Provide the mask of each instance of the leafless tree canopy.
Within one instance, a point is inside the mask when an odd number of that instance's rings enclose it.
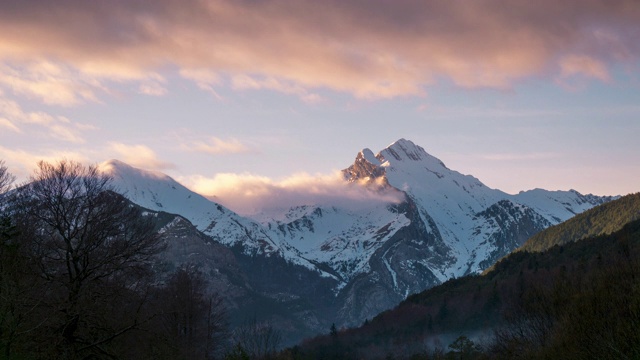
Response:
[[[227,333],[226,313],[221,298],[208,292],[206,278],[192,267],[186,266],[163,280],[152,269],[165,245],[154,228],[153,218],[112,189],[111,178],[100,173],[95,166],[86,166],[70,161],[61,161],[55,164],[41,162],[27,184],[7,193],[14,179],[0,161],[0,194],[9,194],[0,198],[0,358],[112,359],[118,358],[189,359],[212,359],[220,356]]]
[[[232,339],[238,350],[247,355],[252,359],[267,359],[275,355],[281,344],[282,338],[281,332],[273,327],[272,323],[266,322],[259,322],[256,318],[236,328],[233,333]]]
[[[34,242],[38,254],[42,256],[42,275],[52,279],[63,277],[73,298],[87,281],[100,281],[104,279],[114,279],[123,274],[130,274],[143,270],[150,259],[162,249],[158,236],[153,231],[153,224],[142,217],[139,209],[132,206],[125,198],[114,193],[110,184],[110,178],[97,172],[96,167],[85,167],[77,163],[63,161],[56,165],[41,162],[29,185],[20,189],[19,201],[22,215],[30,224],[38,229],[38,235]]]
[[[20,253],[31,263],[30,272],[40,283],[39,298],[32,298],[34,317],[41,317],[33,325],[32,332],[48,337],[46,346],[59,357],[78,358],[93,355],[110,355],[109,345],[120,336],[139,327],[144,320],[142,309],[151,280],[150,266],[154,256],[163,249],[162,242],[153,229],[153,224],[142,216],[141,211],[112,190],[110,178],[99,173],[94,165],[87,167],[75,162],[63,161],[56,164],[40,162],[29,183],[19,188],[11,201],[11,211],[19,233]]]
[[[4,194],[9,190],[11,186],[15,179],[15,178],[8,170],[3,160],[0,160],[0,199],[2,199]]]
[[[222,300],[219,296],[207,292],[207,283],[202,273],[191,266],[184,266],[176,271],[167,281],[166,285],[160,289],[158,299],[159,315],[154,323],[159,342],[167,345],[163,352],[171,355],[175,359],[213,359],[220,355],[224,348],[227,332],[226,310]]]

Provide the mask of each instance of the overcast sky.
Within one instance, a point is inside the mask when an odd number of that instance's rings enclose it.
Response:
[[[362,147],[377,152],[401,137],[409,139],[456,171],[476,176],[488,186],[512,193],[538,187],[553,190],[575,189],[583,193],[622,194],[640,191],[640,4],[637,0],[542,0],[356,1],[334,0],[233,1],[177,0],[16,1],[0,0],[0,157],[22,181],[39,160],[72,159],[94,164],[114,158],[142,168],[161,171],[206,195],[243,194],[265,185],[278,188],[335,180],[335,171],[348,167]]]

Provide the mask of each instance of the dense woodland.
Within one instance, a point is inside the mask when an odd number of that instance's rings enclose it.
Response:
[[[615,233],[588,238],[563,245],[556,245],[544,252],[517,252],[503,259],[487,274],[450,280],[442,285],[411,296],[396,308],[378,315],[358,328],[332,331],[327,335],[308,340],[296,348],[288,349],[282,353],[283,358],[316,359],[404,358],[427,359],[571,359],[640,359],[640,219],[628,223]],[[621,205],[626,207],[629,199],[622,198]],[[621,211],[622,216],[628,216],[629,212]],[[638,194],[629,196],[635,200]]]
[[[96,167],[87,167],[73,162],[64,161],[54,164],[41,162],[28,183],[11,190],[13,178],[0,161],[0,359],[144,359],[202,359],[222,357],[231,335],[227,330],[224,307],[220,298],[206,292],[206,279],[194,268],[185,266],[160,279],[153,268],[155,256],[166,246],[154,228],[153,218],[144,215],[143,211],[112,190],[109,178],[98,173]]]
[[[640,193],[625,196],[615,201],[603,204],[588,210],[556,226],[552,226],[533,236],[518,250],[521,251],[543,251],[555,245],[561,245],[571,242],[577,241],[584,238],[606,234],[610,234],[619,230],[626,224],[634,220],[640,219]]]
[[[64,161],[54,164],[41,162],[27,184],[13,187],[13,178],[0,161],[0,359],[322,359],[402,358],[421,359],[477,359],[640,358],[640,245],[639,194],[631,195],[597,208],[540,235],[537,245],[548,249],[542,252],[519,251],[498,262],[489,273],[450,280],[444,284],[407,298],[404,302],[353,329],[327,328],[327,334],[277,352],[282,336],[272,326],[254,319],[230,330],[223,300],[207,290],[207,278],[189,264],[161,276],[155,268],[157,257],[166,247],[153,217],[112,190],[110,179],[91,167]]]

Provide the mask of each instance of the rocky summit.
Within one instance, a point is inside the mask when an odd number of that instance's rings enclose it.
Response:
[[[174,214],[183,220],[168,221],[162,225],[169,242],[184,244],[169,246],[163,265],[168,268],[195,262],[211,276],[217,292],[225,294],[234,319],[242,322],[241,314],[253,313],[277,324],[291,343],[318,332],[326,332],[333,322],[338,326],[356,325],[397,304],[409,295],[437,285],[449,279],[483,271],[524,243],[528,238],[542,230],[614,198],[580,194],[575,191],[551,191],[536,189],[513,195],[488,187],[476,178],[450,169],[440,160],[409,140],[400,139],[377,153],[365,148],[357,154],[353,163],[342,172],[348,186],[365,188],[372,199],[366,206],[346,206],[344,201],[335,203],[299,204],[276,216],[255,218],[240,215],[191,191],[166,175],[137,169],[115,160],[102,164],[101,169],[112,176],[119,191],[135,203],[154,212]]]

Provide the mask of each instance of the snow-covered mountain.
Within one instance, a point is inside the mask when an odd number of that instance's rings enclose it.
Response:
[[[151,210],[179,214],[212,240],[234,250],[241,266],[246,265],[245,273],[254,289],[263,289],[264,294],[280,299],[303,299],[323,308],[324,315],[310,308],[300,312],[308,322],[311,311],[319,329],[327,321],[343,325],[356,324],[394,305],[408,295],[436,285],[450,278],[481,271],[522,244],[527,238],[549,226],[563,221],[611,198],[580,194],[575,191],[549,191],[538,189],[512,195],[486,186],[477,178],[448,169],[444,163],[410,141],[401,139],[375,154],[367,148],[358,153],[353,164],[343,171],[345,180],[353,186],[366,186],[379,193],[400,192],[401,203],[379,201],[367,207],[349,209],[339,206],[306,204],[292,208],[276,218],[257,220],[242,216],[189,190],[166,175],[137,169],[115,160],[102,164],[101,169],[112,176],[118,189],[133,202]],[[330,304],[318,304],[313,291],[332,294]],[[287,280],[261,278],[267,272]],[[290,273],[298,271],[306,275],[298,277],[300,282]],[[338,313],[338,318],[325,317],[327,313]],[[323,289],[308,289],[310,282]],[[254,274],[250,269],[260,269]]]
[[[138,169],[117,160],[110,160],[98,166],[100,171],[111,176],[116,190],[134,203],[151,210],[178,214],[187,219],[200,231],[214,240],[230,247],[238,245],[243,247],[247,253],[285,256],[285,254],[278,254],[281,250],[277,242],[268,235],[262,225],[253,220],[239,215],[225,207],[206,198],[188,189],[167,175],[157,172]]]
[[[514,232],[506,228],[524,221],[530,222],[528,234],[566,220],[574,215],[611,199],[590,195],[584,196],[575,191],[549,191],[538,189],[511,195],[499,190],[489,188],[473,176],[461,174],[446,167],[442,161],[430,155],[421,147],[405,139],[400,139],[375,155],[368,149],[361,150],[354,164],[344,171],[349,182],[365,178],[371,181],[382,176],[390,186],[406,193],[408,200],[416,205],[422,222],[429,233],[433,234],[449,249],[448,254],[452,260],[433,270],[440,280],[482,270],[487,267],[487,257],[494,259],[505,255],[527,239],[521,236],[510,237],[512,244],[501,250],[505,245],[495,241],[500,232]]]

